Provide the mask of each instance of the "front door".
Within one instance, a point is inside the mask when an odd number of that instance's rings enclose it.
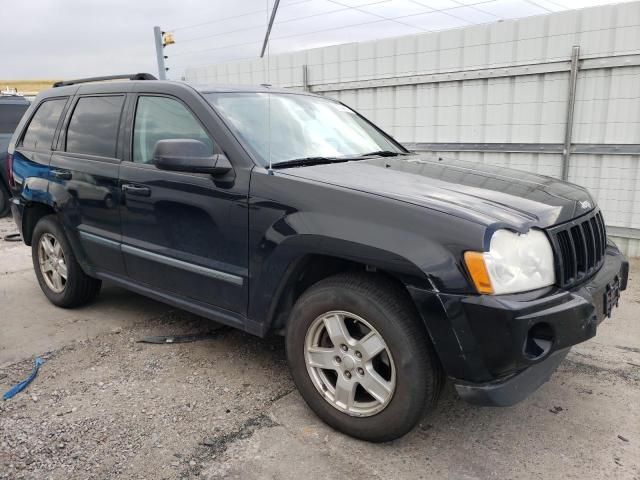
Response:
[[[153,163],[153,152],[157,141],[165,139],[195,139],[203,142],[215,153],[220,153],[212,135],[186,104],[174,97],[154,95],[139,95],[133,117],[131,161],[122,163],[120,170],[120,183],[124,198],[121,210],[123,241],[122,249],[128,274],[134,280],[158,290],[242,314],[246,313],[248,259],[248,215],[246,205],[248,193],[245,187],[227,183],[221,185],[210,175],[159,170]]]

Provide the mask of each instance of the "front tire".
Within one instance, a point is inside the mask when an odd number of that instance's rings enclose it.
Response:
[[[40,286],[43,292],[52,303],[63,308],[71,308],[87,303],[96,297],[101,287],[101,281],[86,275],[79,265],[63,230],[54,215],[48,215],[39,220],[34,230],[32,238],[32,257],[34,269]]]
[[[390,441],[407,433],[418,423],[426,408],[434,405],[440,390],[442,372],[431,347],[427,332],[406,292],[394,282],[376,274],[351,273],[337,275],[321,281],[310,288],[298,299],[292,311],[286,337],[287,357],[295,384],[310,408],[325,422],[339,431],[360,439],[377,442]]]

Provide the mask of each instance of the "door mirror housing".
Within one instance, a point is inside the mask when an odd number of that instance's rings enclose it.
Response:
[[[212,154],[204,143],[198,140],[190,139],[167,139],[160,140],[155,144],[152,161],[158,169],[173,171],[193,173],[205,173],[217,176],[227,174],[232,168],[230,162],[224,154]]]

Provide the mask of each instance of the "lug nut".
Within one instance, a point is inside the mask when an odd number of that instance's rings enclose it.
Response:
[[[342,360],[341,359],[339,356],[336,356],[334,359],[336,363],[340,364]]]
[[[352,375],[349,371],[346,371],[345,374],[346,378],[349,379],[353,376]]]
[[[364,375],[364,369],[362,368],[358,368],[357,371],[358,374],[360,375]]]
[[[342,348],[340,349],[345,352],[349,349],[348,348],[346,345],[342,344],[340,348]]]
[[[362,359],[362,354],[358,351],[355,352],[356,357],[360,359],[361,357]]]

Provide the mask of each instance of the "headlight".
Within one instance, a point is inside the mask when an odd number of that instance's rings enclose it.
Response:
[[[550,244],[544,232],[533,229],[524,235],[505,230],[496,230],[491,239],[489,252],[465,252],[464,258],[468,270],[479,293],[503,294],[527,291],[555,284],[555,276],[553,252]]]

